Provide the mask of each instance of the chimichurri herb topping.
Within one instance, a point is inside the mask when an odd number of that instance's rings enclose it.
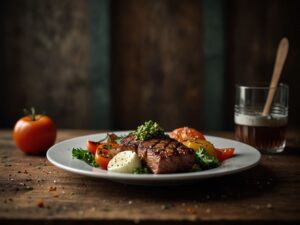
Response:
[[[138,126],[137,130],[132,133],[136,136],[137,141],[138,140],[144,141],[146,140],[154,138],[159,138],[164,137],[166,136],[163,129],[160,127],[158,123],[154,122],[151,119],[143,124],[139,126]]]

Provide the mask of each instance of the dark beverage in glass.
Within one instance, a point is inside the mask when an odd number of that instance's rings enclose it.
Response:
[[[263,116],[255,115],[251,116],[247,115],[240,115],[236,114],[235,117],[235,136],[236,140],[246,143],[258,149],[263,152],[268,153],[275,153],[282,152],[286,144],[286,138],[285,136],[287,124],[287,116]]]
[[[281,84],[277,87],[271,88],[267,85],[245,86],[237,85],[236,90],[235,111],[234,115],[235,129],[235,136],[236,140],[246,143],[258,149],[263,153],[278,153],[283,151],[286,144],[286,136],[285,136],[288,120],[288,85]],[[269,91],[271,91],[275,93],[269,112],[264,115],[263,111]]]

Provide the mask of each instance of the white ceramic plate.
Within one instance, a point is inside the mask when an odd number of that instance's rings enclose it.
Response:
[[[111,180],[124,183],[142,185],[163,185],[180,184],[190,182],[194,182],[203,179],[227,175],[240,172],[251,168],[259,163],[261,156],[258,150],[246,144],[231,140],[212,136],[205,136],[207,140],[213,143],[215,147],[221,148],[230,147],[234,147],[235,149],[234,157],[226,160],[217,168],[196,172],[192,172],[168,174],[160,174],[156,175],[150,174],[129,174],[110,172],[98,168],[94,168],[82,161],[74,158],[72,158],[72,148],[86,148],[85,144],[87,140],[92,140],[96,141],[105,137],[106,133],[98,133],[100,134],[87,135],[63,141],[52,146],[47,152],[47,159],[56,166],[67,171],[83,175]],[[125,135],[129,133],[125,131],[126,132],[114,132],[119,135]]]

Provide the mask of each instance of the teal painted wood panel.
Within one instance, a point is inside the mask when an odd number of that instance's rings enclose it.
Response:
[[[110,0],[89,0],[90,28],[90,68],[89,73],[90,77],[91,97],[90,95],[91,105],[91,128],[96,129],[111,129],[111,100],[110,85],[111,87],[110,78]]]
[[[226,103],[225,102],[226,97],[224,88],[225,78],[225,38],[226,36],[224,8],[225,2],[222,0],[203,0],[203,21],[204,33],[203,44],[204,72],[205,74],[203,88],[204,86],[204,125],[206,130],[220,130],[224,129],[224,121],[223,110]]]
[[[209,130],[224,129],[224,125],[222,111],[224,104],[225,55],[225,25],[224,4],[223,0],[203,0],[203,27],[204,25],[203,36],[204,71],[205,75],[203,87],[204,87],[204,106],[210,107],[203,107],[204,125],[204,129]],[[109,8],[110,0],[90,0],[91,36],[90,52],[91,60],[90,64],[91,90],[91,114],[92,128],[98,129],[101,128],[111,128],[112,123],[111,112],[110,72],[110,31],[110,12]]]

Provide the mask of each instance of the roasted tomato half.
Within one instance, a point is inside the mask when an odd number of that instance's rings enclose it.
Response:
[[[94,154],[96,153],[96,149],[102,144],[104,143],[117,144],[118,136],[116,134],[112,133],[107,133],[106,137],[103,138],[103,139],[96,141],[88,140],[86,143],[86,144],[88,151]]]
[[[102,143],[104,144],[100,144],[96,150],[95,155],[95,161],[99,164],[101,168],[106,170],[109,162],[116,153],[119,152],[120,145],[115,143]]]
[[[205,139],[204,135],[200,132],[193,128],[185,127],[181,127],[183,128],[178,128],[172,131],[169,135],[171,138],[175,139],[180,142],[186,141],[188,140],[193,141],[198,139],[199,140],[205,140]]]
[[[220,148],[218,149],[217,147],[216,151],[217,155],[217,158],[221,161],[223,161],[233,156],[234,154],[234,148]]]

